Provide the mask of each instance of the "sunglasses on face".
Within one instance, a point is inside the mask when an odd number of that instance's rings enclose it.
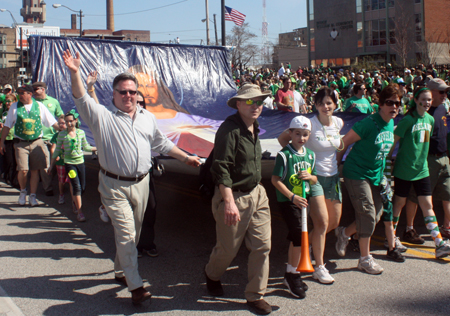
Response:
[[[385,101],[385,105],[390,106],[394,106],[399,107],[401,105],[401,101],[397,101],[387,100]]]
[[[133,96],[136,95],[137,91],[138,90],[123,90],[121,91],[116,89],[116,90],[119,94],[124,96],[128,94],[128,93]]]
[[[145,101],[137,101],[137,104],[141,106],[145,106]]]
[[[439,91],[439,94],[446,94],[446,91]]]
[[[5,100],[5,103],[11,103],[15,101],[9,100]]]
[[[252,105],[256,103],[256,105],[261,106],[263,103],[264,102],[260,100],[256,101],[252,100],[253,99],[249,99],[245,101],[247,105]]]
[[[34,91],[37,91],[41,88],[37,87],[39,88],[33,88]]]

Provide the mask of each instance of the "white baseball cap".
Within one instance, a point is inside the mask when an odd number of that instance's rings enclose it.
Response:
[[[293,118],[290,123],[289,129],[302,129],[306,130],[311,131],[311,122],[307,117],[303,116],[300,115]]]

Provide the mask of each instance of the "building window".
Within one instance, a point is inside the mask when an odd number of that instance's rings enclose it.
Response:
[[[422,17],[420,12],[419,14],[415,14],[415,41],[417,42],[421,42],[422,40]]]
[[[363,31],[362,22],[357,22],[357,47],[363,47]]]
[[[309,20],[314,20],[314,0],[309,0]]]
[[[421,3],[421,0],[415,0],[415,3]]]
[[[311,28],[310,31],[310,52],[315,52],[315,41],[314,28]]]
[[[356,11],[357,13],[361,13],[362,11],[362,0],[356,0]]]
[[[394,18],[389,18],[389,38],[390,44],[394,44],[396,43],[395,34],[395,23],[393,19]]]
[[[370,11],[374,10],[385,9],[386,7],[386,1],[388,1],[390,7],[393,7],[394,1],[392,0],[364,0],[364,5],[365,11]],[[358,2],[357,5],[358,7]]]
[[[395,0],[387,0],[388,2],[389,7],[394,7],[395,3]]]
[[[386,19],[381,19],[377,20],[365,21],[365,27],[364,31],[365,37],[365,46],[371,46],[386,45],[387,41],[386,23]],[[394,27],[390,24],[390,31],[389,33],[390,37],[394,37]],[[359,45],[360,37],[358,32],[358,47],[363,47]],[[395,38],[390,40],[391,43],[395,43]],[[358,21],[357,27],[359,33],[359,28]],[[394,22],[390,18],[390,23]],[[362,37],[361,42],[362,44]],[[362,30],[361,33],[362,36]]]

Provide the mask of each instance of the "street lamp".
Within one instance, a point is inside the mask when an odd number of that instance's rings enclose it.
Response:
[[[55,8],[64,7],[68,9],[73,12],[79,13],[80,21],[80,37],[82,37],[82,11],[81,9],[78,11],[72,9],[64,5],[60,4],[53,4],[52,6]]]
[[[0,12],[9,12],[14,22],[13,27],[16,27],[18,23],[17,22],[14,17],[11,11],[6,9],[0,9]]]

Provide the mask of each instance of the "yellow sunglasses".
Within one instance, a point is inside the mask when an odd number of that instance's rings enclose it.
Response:
[[[256,101],[252,100],[253,99],[249,99],[245,101],[247,105],[252,105],[256,103],[256,105],[261,106],[263,103],[264,102],[260,100]]]

